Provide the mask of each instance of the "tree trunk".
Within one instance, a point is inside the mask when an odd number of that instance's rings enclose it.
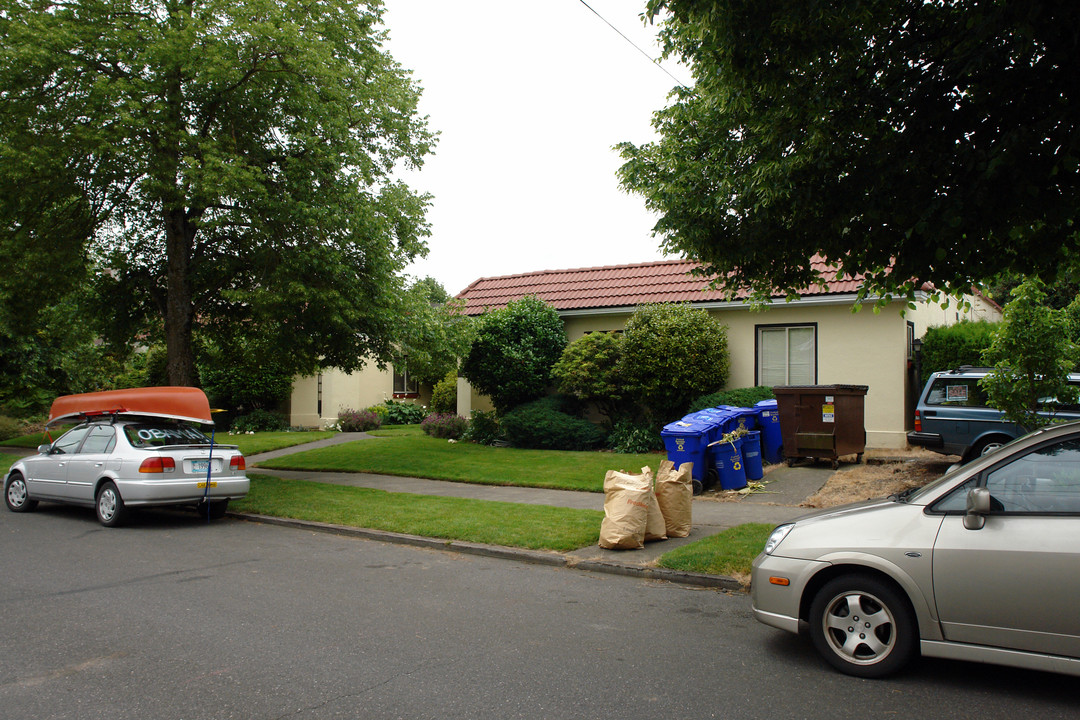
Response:
[[[167,292],[165,322],[166,347],[167,353],[166,368],[168,381],[171,385],[198,387],[198,379],[196,373],[192,338],[193,318],[192,293],[189,275],[191,249],[195,229],[187,219],[185,211],[181,209],[167,209],[164,214],[167,260]]]

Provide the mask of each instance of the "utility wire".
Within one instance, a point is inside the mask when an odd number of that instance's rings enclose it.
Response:
[[[583,5],[613,30],[628,43],[644,56],[654,65],[666,74],[679,86],[686,90],[690,90],[680,80],[665,68],[661,64],[659,60],[655,59],[635,43],[591,6],[584,0],[578,0]]]

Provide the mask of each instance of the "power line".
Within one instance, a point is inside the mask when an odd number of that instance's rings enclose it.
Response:
[[[664,72],[678,85],[684,89],[689,89],[681,81],[665,68],[661,64],[658,59],[655,59],[628,37],[584,0],[578,0],[583,5],[613,30],[628,43],[644,56],[654,65]]]

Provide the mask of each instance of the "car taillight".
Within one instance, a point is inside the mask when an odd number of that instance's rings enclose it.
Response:
[[[914,429],[917,433],[922,431],[921,420],[921,416],[920,411],[916,410],[914,417]]]
[[[230,460],[230,470],[235,471],[242,471],[246,470],[246,463],[244,457],[241,455],[233,455]]]
[[[144,473],[158,473],[171,472],[175,471],[175,462],[172,457],[164,456],[147,457],[140,465],[139,472]]]

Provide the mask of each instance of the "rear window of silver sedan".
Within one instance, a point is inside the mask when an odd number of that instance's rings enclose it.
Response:
[[[208,445],[212,442],[200,429],[190,425],[182,425],[139,423],[124,424],[124,433],[132,447],[139,448],[192,445]]]

